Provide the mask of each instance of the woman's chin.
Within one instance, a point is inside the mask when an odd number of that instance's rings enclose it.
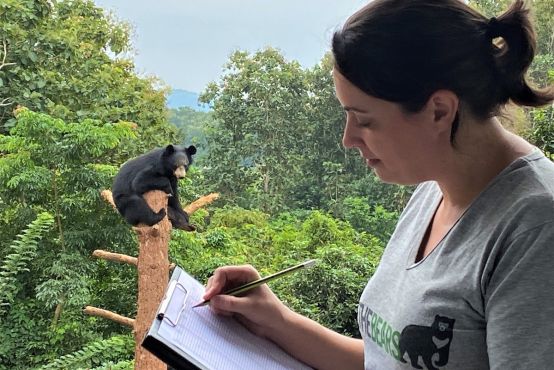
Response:
[[[378,159],[366,159],[366,162],[367,166],[374,169],[376,167],[380,164],[381,164],[381,161]]]
[[[396,173],[392,173],[388,171],[382,166],[377,166],[372,168],[375,174],[380,180],[382,182],[388,184],[400,185],[409,186],[418,184],[418,182],[413,179],[407,178],[401,174]]]

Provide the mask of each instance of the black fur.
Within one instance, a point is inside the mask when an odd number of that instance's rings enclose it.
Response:
[[[161,221],[166,215],[164,208],[157,213],[149,207],[143,197],[144,193],[153,190],[161,190],[170,195],[168,199],[168,215],[173,227],[189,231],[195,230],[195,227],[189,224],[189,218],[187,214],[182,208],[178,198],[178,179],[174,172],[179,166],[183,166],[187,171],[192,161],[192,155],[196,154],[196,149],[193,145],[186,148],[174,145],[169,145],[164,148],[156,149],[126,162],[120,169],[114,180],[112,191],[114,202],[118,210],[128,223],[134,226],[141,223],[151,226]]]

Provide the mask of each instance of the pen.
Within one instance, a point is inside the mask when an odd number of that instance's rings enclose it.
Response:
[[[251,282],[247,283],[243,285],[229,290],[221,294],[230,295],[234,296],[247,291],[277,278],[299,270],[305,268],[312,267],[316,262],[315,258],[304,262],[295,266],[290,267],[281,271],[267,276]],[[211,300],[206,300],[199,303],[192,307],[193,308],[204,306],[208,304]]]

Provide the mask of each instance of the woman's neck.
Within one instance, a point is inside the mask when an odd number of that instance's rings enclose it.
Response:
[[[457,133],[455,144],[444,158],[442,171],[437,180],[443,194],[443,200],[444,206],[452,209],[465,210],[471,203],[501,171],[516,159],[529,153],[533,150],[533,146],[521,138],[504,129],[496,117],[485,121],[464,122]]]

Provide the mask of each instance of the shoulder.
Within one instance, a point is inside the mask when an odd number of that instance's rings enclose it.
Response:
[[[520,159],[518,164],[501,179],[492,190],[490,196],[497,199],[497,204],[502,205],[502,218],[511,220],[518,225],[516,235],[547,223],[554,221],[554,164],[538,151]],[[498,199],[500,197],[505,199]]]
[[[429,181],[418,184],[405,207],[404,212],[411,209],[416,208],[428,206],[432,202],[441,196],[440,189],[435,181]]]
[[[554,164],[537,150],[532,153],[516,160],[500,173],[476,199],[468,210],[468,222],[473,221],[489,232],[494,234],[507,236],[517,234],[554,219]]]
[[[435,201],[441,197],[441,193],[439,187],[435,181],[427,181],[419,184],[415,189],[400,216],[399,225],[403,220],[417,218],[423,212],[434,204]]]
[[[502,178],[489,188],[486,195],[478,205],[475,215],[482,227],[482,231],[489,235],[484,251],[489,251],[485,269],[485,276],[491,278],[495,275],[502,277],[517,268],[527,271],[552,270],[554,278],[554,271],[550,267],[550,262],[554,256],[554,164],[543,155],[531,155],[525,157],[511,170],[503,174]]]

